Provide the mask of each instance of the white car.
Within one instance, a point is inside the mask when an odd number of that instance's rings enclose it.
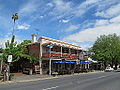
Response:
[[[110,72],[114,70],[113,68],[109,67],[108,66],[105,70],[105,72]]]

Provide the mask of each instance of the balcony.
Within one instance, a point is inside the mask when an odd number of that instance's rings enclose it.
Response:
[[[78,59],[78,56],[74,54],[63,53],[57,52],[53,52],[53,51],[50,53],[43,53],[43,58],[51,58],[49,57],[53,58],[57,58],[58,60],[58,58],[67,59]]]

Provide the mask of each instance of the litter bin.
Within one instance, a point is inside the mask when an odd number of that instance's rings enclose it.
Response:
[[[29,71],[29,75],[32,75],[33,72],[31,68]]]

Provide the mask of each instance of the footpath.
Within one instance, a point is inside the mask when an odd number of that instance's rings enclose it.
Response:
[[[81,73],[76,73],[68,75],[60,75],[56,76],[44,75],[34,74],[36,75],[25,75],[21,74],[15,75],[13,79],[11,81],[1,82],[0,83],[1,84],[15,83],[24,82],[36,81],[40,80],[44,80],[57,78],[61,78],[73,76],[75,75],[88,74],[97,73],[102,72],[104,71],[93,71],[95,72]]]

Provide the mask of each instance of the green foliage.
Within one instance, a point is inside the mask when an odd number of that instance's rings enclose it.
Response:
[[[18,13],[16,13],[12,15],[12,18],[14,21],[18,19]]]
[[[26,45],[32,42],[30,41],[32,40],[25,40],[20,44],[22,45]]]
[[[27,59],[31,61],[29,62],[34,62],[38,61],[38,58],[28,55],[28,49],[26,47],[27,43],[28,44],[32,42],[29,40],[25,40],[21,43],[17,45],[17,43],[15,41],[15,36],[13,35],[10,43],[9,39],[6,43],[5,42],[6,47],[4,51],[3,58],[4,56],[4,60],[6,63],[8,55],[12,55],[13,57],[13,62],[15,62],[19,60],[25,58],[23,59]]]
[[[15,37],[13,34],[12,38],[11,43],[14,43]]]
[[[38,61],[39,59],[31,55],[28,55],[28,50],[26,46],[30,43],[31,43],[31,40],[24,40],[22,43],[17,45],[17,46],[20,50],[21,51],[20,55],[22,58],[26,58],[27,59],[31,62],[33,63]]]
[[[3,53],[4,50],[1,48],[0,49],[0,53]]]
[[[112,34],[108,35],[103,35],[98,38],[97,39],[94,44],[92,48],[91,47],[89,51],[93,52],[94,54],[91,56],[95,59],[100,60],[108,64],[108,63],[112,65],[113,67],[113,64],[118,64],[120,61],[120,37],[115,34]]]

